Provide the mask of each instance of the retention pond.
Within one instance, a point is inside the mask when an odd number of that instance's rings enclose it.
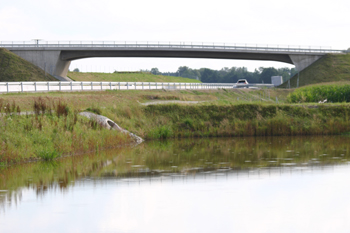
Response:
[[[350,228],[350,149],[350,137],[340,136],[323,136],[321,137],[271,137],[190,139],[146,142],[135,147],[91,153],[50,162],[29,163],[10,167],[0,167],[0,232],[246,232],[347,232]]]

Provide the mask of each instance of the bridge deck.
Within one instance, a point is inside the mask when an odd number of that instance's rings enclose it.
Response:
[[[227,51],[246,52],[263,53],[302,54],[323,55],[327,53],[343,53],[347,51],[343,50],[335,50],[328,47],[306,47],[298,46],[258,45],[227,44],[225,43],[204,43],[180,42],[176,43],[172,42],[163,43],[155,42],[112,42],[108,41],[104,42],[85,41],[75,42],[77,41],[59,42],[61,41],[53,42],[47,42],[35,43],[32,41],[27,42],[0,42],[0,47],[9,48],[12,50],[19,49],[42,50],[40,49],[51,50],[147,50],[177,50],[204,51],[202,50],[211,51]]]

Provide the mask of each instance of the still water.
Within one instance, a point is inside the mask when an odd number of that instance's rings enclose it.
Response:
[[[0,232],[318,232],[349,232],[350,224],[350,137],[329,136],[325,137],[293,137],[198,139],[147,142],[134,147],[91,153],[86,155],[67,158],[48,163],[33,163],[0,169]]]

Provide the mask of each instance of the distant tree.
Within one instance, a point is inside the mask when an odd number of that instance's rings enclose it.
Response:
[[[268,67],[270,68],[264,68],[260,75],[261,79],[264,83],[271,83],[271,78],[272,76],[276,76],[278,75],[278,71],[274,68],[272,67]]]
[[[150,72],[155,75],[158,75],[162,73],[157,69],[159,68],[152,68]]]
[[[201,81],[205,83],[214,83],[218,82],[217,79],[217,75],[216,77],[215,71],[207,68],[201,68],[200,71],[201,77]]]
[[[283,81],[288,80],[291,76],[291,69],[287,67],[282,67],[284,68],[278,68],[277,71],[278,72],[277,76],[281,76],[283,77]]]
[[[188,73],[189,68],[186,66],[180,66],[177,71],[179,75],[179,76],[183,77],[183,76],[187,71]]]
[[[150,70],[146,69],[141,69],[138,71],[145,73],[150,73]]]
[[[295,69],[297,68],[292,68],[290,73],[290,77],[292,77],[299,72]]]
[[[190,67],[184,66],[180,66],[177,71],[178,75],[179,76],[187,78],[195,79],[200,80],[201,78],[201,74],[199,70],[193,69],[188,68]]]
[[[79,72],[81,71],[77,68],[76,68],[72,71],[75,72]]]
[[[260,83],[262,82],[267,83],[271,83],[271,76],[282,76],[284,81],[287,80],[298,72],[293,68],[291,69],[287,67],[279,68],[278,69],[271,67],[268,68],[260,67],[252,72],[248,71],[247,67],[230,67],[232,68],[225,67],[220,70],[214,70],[206,68],[196,69],[192,69],[186,66],[180,66],[175,73],[171,73],[167,72],[162,74],[165,75],[178,76],[188,78],[201,80],[202,82],[211,83],[236,83],[240,79],[247,79],[249,83]]]

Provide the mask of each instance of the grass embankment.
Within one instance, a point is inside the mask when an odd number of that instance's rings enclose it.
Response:
[[[102,115],[108,117],[124,128],[143,138],[148,139],[191,137],[246,136],[339,134],[350,131],[349,117],[350,113],[350,105],[321,106],[318,108],[274,103],[268,96],[273,99],[277,95],[280,102],[287,97],[288,91],[284,90],[269,90],[270,94],[265,90],[222,90],[155,91],[116,91],[65,93],[39,93],[8,94],[1,97],[3,103],[1,110],[3,114],[0,121],[0,160],[3,164],[34,158],[41,158],[80,153],[103,148],[113,147],[130,142],[130,138],[117,132],[104,129],[78,115],[77,112],[82,111],[88,108],[100,111]],[[208,101],[197,105],[179,105],[173,104],[144,106],[138,103],[156,99],[163,100],[185,100]],[[23,116],[6,114],[6,112],[33,111],[35,102],[41,106],[46,106],[44,114],[38,112],[34,115]],[[48,111],[50,108],[56,112]]]
[[[4,82],[27,81],[58,81],[52,75],[46,74],[43,70],[29,62],[23,59],[17,55],[3,48],[0,48],[0,82]]]
[[[329,82],[350,81],[350,53],[346,54],[328,54],[318,60],[308,67],[303,70],[299,73],[299,87],[311,84],[315,84]],[[295,74],[290,80],[290,88],[296,88],[297,84],[298,74]],[[286,82],[278,87],[284,88],[288,88],[288,82]]]
[[[91,81],[126,82],[171,82],[194,83],[202,83],[199,80],[186,78],[170,76],[158,75],[154,75],[150,73],[141,72],[129,73],[91,73],[73,72],[69,72],[67,76],[75,81]]]
[[[296,89],[296,90],[288,95],[287,101],[291,103],[296,103],[317,102],[327,100],[328,103],[345,102],[350,102],[350,82],[345,83],[344,81],[339,83],[331,84],[326,84],[310,85]]]

